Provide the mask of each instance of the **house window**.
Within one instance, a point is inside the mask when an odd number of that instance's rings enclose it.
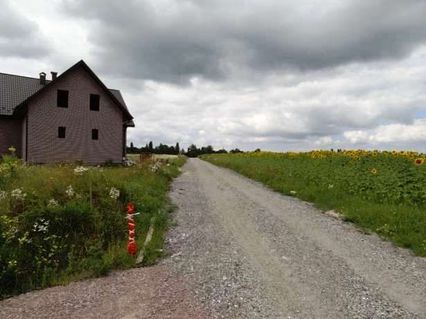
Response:
[[[66,132],[66,127],[58,127],[58,138],[65,138]]]
[[[95,94],[90,94],[90,110],[93,111],[99,111],[100,97],[99,95]]]
[[[69,108],[68,107],[68,101],[69,91],[65,90],[58,90],[57,93],[57,107]]]
[[[98,129],[92,129],[92,140],[98,140]]]

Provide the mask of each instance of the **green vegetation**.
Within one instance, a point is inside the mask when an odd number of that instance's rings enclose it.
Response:
[[[214,164],[232,169],[248,177],[261,182],[277,191],[315,203],[321,209],[334,209],[343,214],[345,219],[359,225],[364,229],[373,231],[401,246],[412,249],[417,255],[426,256],[426,167],[424,155],[411,152],[346,151],[342,152],[322,151],[315,151],[304,153],[278,153],[256,152],[240,154],[224,154],[204,155],[204,159]]]
[[[126,204],[131,200],[140,214],[136,216],[136,236],[138,247],[141,248],[152,219],[155,225],[154,235],[146,250],[144,264],[153,264],[162,253],[163,240],[168,221],[168,214],[171,208],[166,196],[171,179],[179,174],[179,168],[186,160],[182,157],[154,162],[150,161],[131,167],[77,167],[68,165],[46,166],[24,166],[13,156],[4,156],[0,164],[0,298],[34,289],[41,288],[89,277],[104,275],[113,269],[125,269],[135,265],[135,258],[127,254],[127,241],[128,233],[126,215]]]

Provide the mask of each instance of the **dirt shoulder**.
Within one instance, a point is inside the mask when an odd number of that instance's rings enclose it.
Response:
[[[167,318],[183,319],[190,318],[203,319],[207,318],[193,294],[183,280],[177,276],[171,274],[165,266],[155,266],[113,273],[107,277],[73,283],[66,286],[60,286],[38,291],[35,291],[5,300],[0,302],[0,318],[4,319],[33,318],[115,318],[125,318],[129,319],[146,318],[160,319]]]

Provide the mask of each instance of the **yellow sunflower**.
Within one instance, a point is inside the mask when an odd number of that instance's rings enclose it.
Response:
[[[421,165],[424,164],[425,159],[423,158],[418,158],[415,160],[415,164],[417,165]]]

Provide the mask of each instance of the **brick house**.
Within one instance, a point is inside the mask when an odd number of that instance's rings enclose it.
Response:
[[[17,150],[17,155],[29,163],[46,163],[82,161],[88,164],[101,164],[106,162],[121,163],[125,155],[127,127],[134,127],[133,119],[122,97],[120,91],[107,88],[82,59],[59,76],[53,71],[51,80],[46,80],[46,73],[40,73],[39,79],[0,73],[0,155],[8,152],[8,148],[13,145]]]

